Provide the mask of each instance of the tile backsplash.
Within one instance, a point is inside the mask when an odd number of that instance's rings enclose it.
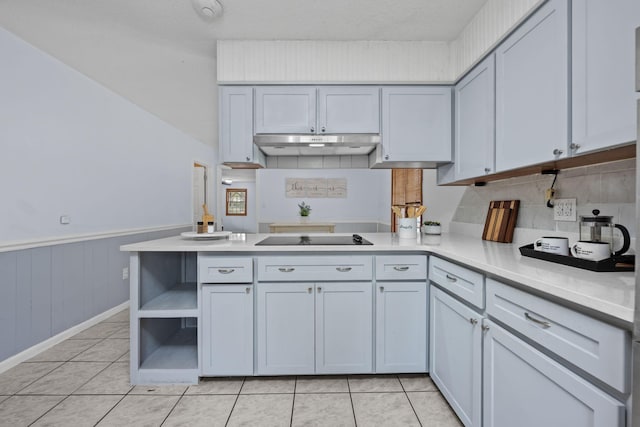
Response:
[[[632,237],[636,237],[636,158],[560,171],[555,186],[555,198],[576,198],[578,222],[554,221],[553,209],[545,205],[545,190],[549,188],[553,181],[553,175],[533,175],[488,183],[483,187],[470,186],[466,190],[453,216],[453,221],[460,223],[475,224],[484,224],[490,200],[499,200],[520,199],[520,209],[517,222],[517,228],[544,230],[579,234],[579,215],[592,215],[592,209],[599,209],[602,215],[611,215],[615,222],[627,226]]]

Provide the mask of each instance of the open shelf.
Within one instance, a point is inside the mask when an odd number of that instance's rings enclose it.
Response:
[[[193,282],[187,283],[180,283],[166,291],[160,294],[144,304],[140,309],[140,312],[148,311],[171,310],[197,310],[197,284]]]
[[[166,369],[170,370],[183,369],[198,369],[197,328],[184,326],[187,322],[187,318],[147,318],[140,319],[141,347],[139,369]]]

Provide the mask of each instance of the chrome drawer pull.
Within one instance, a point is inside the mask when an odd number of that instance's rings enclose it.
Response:
[[[322,290],[322,287],[318,286],[320,287],[317,287],[317,291],[319,294]]]
[[[221,274],[229,274],[235,271],[235,269],[218,269],[218,272]]]
[[[446,278],[450,281],[453,282],[457,282],[457,278],[453,276],[451,276],[448,274],[446,274]]]
[[[475,326],[478,322],[478,320],[474,318],[470,318],[469,320],[471,324]]]
[[[288,268],[282,267],[278,268],[278,269],[280,272],[287,273],[295,271],[295,268],[291,267],[286,267]]]
[[[250,289],[250,287],[246,287],[245,292],[246,290],[246,294],[249,294],[250,292],[251,287]]]
[[[312,291],[312,287],[309,287],[308,290],[309,295]]]
[[[336,267],[336,270],[340,272],[348,272],[352,270],[352,267]]]
[[[545,328],[547,328],[551,327],[551,323],[549,322],[540,320],[533,317],[528,313],[526,311],[524,314],[526,319],[538,324]]]
[[[491,328],[487,325],[483,325],[482,328],[482,330],[486,332],[487,331]]]
[[[409,266],[393,266],[394,270],[399,271],[405,271],[409,270]]]
[[[384,287],[382,286],[380,286],[379,290],[380,288],[380,292],[384,292]]]

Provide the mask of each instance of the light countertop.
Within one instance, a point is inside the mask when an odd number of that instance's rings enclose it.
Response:
[[[254,246],[259,241],[273,234],[232,234],[229,239],[217,240],[189,240],[178,236],[121,246],[122,251],[200,252],[243,253],[258,255],[273,253],[302,254],[307,253],[335,253],[422,252],[440,256],[486,273],[490,277],[509,282],[532,292],[580,310],[630,330],[632,326],[633,318],[635,279],[633,272],[599,273],[521,256],[517,245],[484,241],[477,237],[454,234],[444,234],[440,236],[421,235],[415,239],[399,239],[395,233],[360,233],[362,237],[372,242],[374,246]]]

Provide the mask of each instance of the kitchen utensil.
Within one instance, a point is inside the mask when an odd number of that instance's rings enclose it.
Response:
[[[513,239],[513,235],[517,219],[518,211],[520,200],[507,200],[505,201],[491,201],[489,207],[482,236],[483,240],[493,241],[507,243],[511,243]]]
[[[550,253],[567,256],[569,255],[569,247],[568,238],[562,237],[541,237],[534,242],[534,249],[545,252]]]
[[[594,216],[580,216],[580,241],[584,241],[605,242],[609,244],[610,250],[614,257],[624,254],[630,248],[630,235],[626,227],[619,224],[614,224],[612,220],[613,216],[599,216],[600,211],[596,209],[592,211]],[[614,248],[614,228],[619,229],[623,239],[622,246],[617,252]]]
[[[609,244],[607,242],[595,241],[580,241],[571,246],[571,252],[574,257],[595,261],[600,261],[611,257],[611,252]]]
[[[394,206],[396,205],[392,206],[392,210],[394,213],[398,218],[402,218],[402,211],[400,206]]]

